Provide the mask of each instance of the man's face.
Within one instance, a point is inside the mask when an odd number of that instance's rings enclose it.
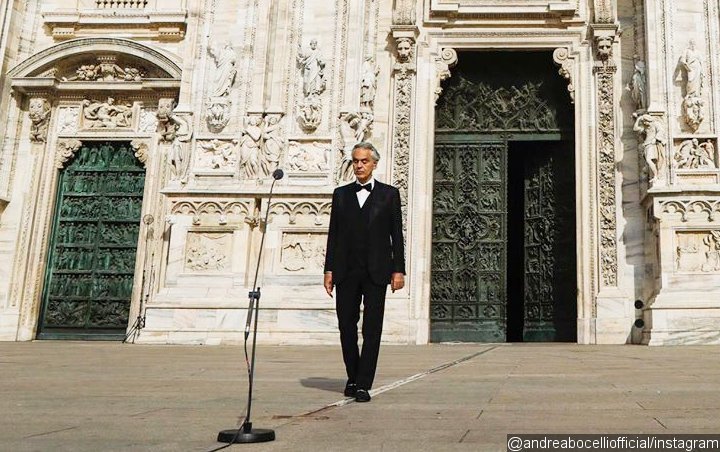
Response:
[[[368,181],[377,165],[377,162],[372,157],[372,152],[368,149],[358,148],[352,151],[352,158],[354,173],[359,182],[364,184]]]

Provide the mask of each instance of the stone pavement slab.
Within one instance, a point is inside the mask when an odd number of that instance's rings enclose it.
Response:
[[[339,346],[259,346],[252,417],[255,427],[276,429],[277,440],[271,443],[229,446],[226,451],[407,451],[504,450],[507,433],[720,433],[720,346],[655,347],[631,346],[584,346],[572,344],[436,344],[424,346],[383,346],[372,401],[366,404],[349,403],[341,396],[345,381]],[[219,430],[235,428],[245,412],[247,375],[241,347],[174,346],[148,346],[107,343],[37,341],[30,343],[0,343],[0,451],[210,451],[223,445],[214,441]]]

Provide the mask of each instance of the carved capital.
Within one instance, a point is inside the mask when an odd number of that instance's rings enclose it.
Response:
[[[450,68],[454,67],[457,63],[458,59],[457,52],[451,48],[443,48],[435,61],[436,69],[436,76],[435,101],[436,103],[442,91],[442,82],[451,76]]]
[[[570,50],[565,47],[561,47],[554,50],[553,55],[553,60],[559,67],[558,73],[568,81],[568,91],[572,102],[574,103],[575,97],[575,89],[573,80],[575,59],[570,56]]]
[[[146,169],[147,167],[147,162],[149,154],[149,147],[147,142],[143,140],[134,140],[130,143],[134,153],[135,157],[143,164]]]
[[[57,142],[56,146],[55,167],[59,169],[64,168],[66,162],[73,158],[75,154],[80,148],[82,146],[82,142],[76,139],[69,139],[65,140],[61,140]]]
[[[615,23],[596,23],[591,24],[596,60],[597,61],[596,68],[599,67],[610,68],[615,71],[616,65],[613,56],[613,46],[618,35],[619,25]]]

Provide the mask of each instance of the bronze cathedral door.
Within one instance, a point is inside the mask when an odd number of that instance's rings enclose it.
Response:
[[[509,341],[576,341],[575,188],[571,112],[558,109],[564,100],[550,75],[508,77],[502,67],[520,67],[512,61],[520,56],[500,53],[467,52],[458,59],[469,64],[460,66],[446,85],[437,105],[434,157],[432,253],[431,267],[430,341],[502,342]],[[544,67],[541,55],[526,54],[524,59],[537,61],[532,67],[554,75],[551,58]],[[485,68],[482,74],[477,74],[477,67]],[[489,64],[482,59],[491,59],[495,64]]]

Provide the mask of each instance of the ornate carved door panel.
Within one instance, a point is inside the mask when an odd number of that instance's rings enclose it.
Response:
[[[132,289],[145,174],[142,164],[137,160],[128,142],[91,142],[83,145],[74,158],[60,173],[56,208],[50,245],[38,338],[99,339],[122,339],[128,324],[129,307]]]
[[[505,294],[506,240],[506,168],[507,146],[505,142],[467,141],[468,135],[458,135],[445,142],[439,136],[435,148],[435,171],[434,180],[431,297],[431,341],[454,341],[505,342]]]
[[[523,172],[523,197],[522,201],[523,231],[523,341],[576,341],[576,305],[575,223],[574,208],[574,170],[571,155],[571,146],[562,147],[557,143],[545,143],[531,142],[515,148],[512,152],[521,152]]]

